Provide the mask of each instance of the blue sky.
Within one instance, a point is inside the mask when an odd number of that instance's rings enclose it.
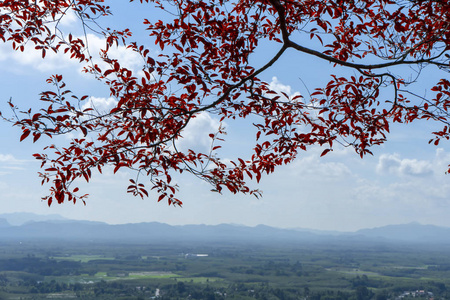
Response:
[[[375,155],[361,159],[352,149],[339,147],[325,157],[319,157],[322,149],[313,148],[301,153],[293,164],[279,168],[274,174],[264,177],[256,187],[264,191],[261,200],[250,196],[212,193],[209,185],[188,175],[175,178],[182,189],[179,195],[184,204],[182,208],[168,207],[166,203],[156,203],[154,196],[143,200],[125,194],[131,173],[121,171],[114,175],[108,170],[101,176],[95,176],[90,184],[80,184],[90,195],[86,205],[67,203],[49,207],[39,199],[47,193],[47,186],[41,186],[38,176],[39,163],[32,158],[32,154],[38,152],[51,141],[44,139],[33,145],[30,139],[19,143],[20,130],[3,121],[0,125],[0,213],[31,212],[42,214],[58,214],[69,218],[121,223],[158,221],[173,224],[208,224],[231,223],[253,226],[260,224],[288,228],[298,227],[318,229],[350,231],[364,228],[417,221],[426,224],[450,226],[450,175],[444,175],[450,160],[448,143],[441,143],[438,147],[427,144],[434,125],[428,122],[393,126],[386,144],[372,149]],[[89,94],[96,108],[106,109],[114,103],[105,88],[88,75],[80,73],[82,66],[60,55],[50,55],[42,61],[40,53],[28,50],[24,53],[14,53],[8,46],[0,45],[0,109],[5,115],[9,113],[6,103],[10,98],[21,108],[39,108],[38,93],[51,88],[44,81],[53,73],[63,74],[68,87],[79,95]],[[331,66],[308,56],[291,52],[261,76],[275,89],[292,95],[298,93],[306,94],[305,84],[310,90],[328,81]],[[254,138],[253,130],[247,122],[226,120],[227,134],[224,146],[224,155],[232,156],[238,153],[248,154]],[[207,134],[216,129],[219,123],[217,116],[203,114],[184,133],[183,147],[207,147]],[[124,59],[129,67],[139,70],[140,58],[120,47],[114,54],[117,58]],[[253,58],[255,63],[262,62],[278,48],[262,48]],[[89,35],[90,53],[97,53],[102,38]],[[76,31],[76,18],[68,16],[61,28]],[[135,23],[137,40],[144,38],[144,30]],[[147,15],[145,10],[133,3],[141,16]],[[121,17],[134,16],[135,11],[121,10],[126,13]],[[427,81],[418,81],[418,89],[427,87]],[[117,24],[127,26],[116,12]],[[68,138],[60,138],[51,142],[67,142]]]

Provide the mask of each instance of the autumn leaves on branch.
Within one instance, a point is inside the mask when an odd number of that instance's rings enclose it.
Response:
[[[174,174],[189,173],[211,184],[214,191],[260,195],[260,191],[249,187],[248,181],[273,172],[277,166],[289,163],[302,151],[316,144],[323,148],[322,156],[332,150],[336,143],[353,147],[361,157],[370,153],[371,146],[385,143],[390,124],[425,119],[441,124],[429,141],[437,145],[441,139],[449,139],[448,111],[450,87],[448,79],[450,44],[450,3],[443,1],[395,1],[385,0],[351,1],[280,0],[202,1],[195,0],[140,1],[143,6],[151,5],[166,15],[160,19],[141,20],[150,35],[141,41],[131,41],[131,30],[102,28],[102,18],[112,13],[106,2],[90,0],[76,1],[19,1],[5,0],[0,3],[0,40],[11,45],[15,51],[24,51],[26,44],[32,43],[44,58],[47,51],[61,52],[86,65],[85,70],[100,82],[109,87],[110,95],[118,102],[110,111],[103,112],[84,106],[90,95],[79,97],[66,88],[62,75],[54,75],[47,81],[55,87],[41,94],[40,98],[45,104],[39,112],[20,111],[11,103],[14,124],[23,128],[22,140],[32,136],[34,142],[44,136],[54,136],[72,133],[78,136],[65,145],[50,145],[35,157],[42,162],[42,182],[52,184],[46,202],[85,201],[86,195],[78,195],[78,188],[72,186],[77,179],[91,180],[94,170],[100,173],[109,165],[116,172],[124,168],[136,171],[127,191],[142,198],[154,189],[158,201],[165,200],[170,204],[181,205],[173,179]],[[222,121],[239,118],[248,120],[248,126],[256,128],[255,142],[249,157],[224,160],[221,146],[226,145],[224,127],[204,134],[211,138],[211,147],[205,151],[179,148],[187,126],[203,112],[213,115]],[[284,54],[328,61],[335,69],[326,86],[315,86],[312,95],[294,96],[275,92],[261,78]],[[86,41],[87,35],[76,37],[69,32],[62,32],[58,25],[70,11],[81,21],[83,31],[104,35],[105,46],[101,53],[102,65],[90,56]],[[123,45],[140,54],[142,65],[141,73],[128,68],[110,55],[110,49]],[[258,46],[262,41],[271,43],[279,51],[260,66],[250,65],[251,56],[260,55]],[[416,90],[414,84],[425,67],[435,68],[440,77],[434,85]],[[410,80],[399,75],[402,66],[415,67]],[[154,46],[159,49],[160,55],[152,56]]]

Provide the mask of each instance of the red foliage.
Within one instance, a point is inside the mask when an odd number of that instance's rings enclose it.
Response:
[[[426,119],[443,123],[443,129],[434,133],[431,142],[437,145],[441,139],[449,139],[448,109],[450,101],[450,82],[444,78],[429,88],[424,97],[408,90],[409,81],[394,72],[400,65],[415,66],[418,76],[423,68],[430,66],[448,77],[450,52],[450,2],[431,0],[370,0],[354,1],[332,0],[219,0],[201,1],[195,0],[139,1],[145,5],[154,5],[163,12],[170,10],[176,16],[160,20],[144,19],[143,23],[162,54],[153,58],[147,46],[127,41],[131,31],[102,30],[106,42],[101,57],[110,67],[103,69],[88,57],[84,40],[52,30],[70,10],[76,14],[87,30],[86,22],[97,22],[111,11],[103,0],[3,0],[0,4],[0,40],[23,52],[25,43],[33,43],[44,58],[48,50],[64,52],[73,59],[91,63],[88,72],[109,87],[111,97],[117,98],[117,105],[105,115],[91,109],[80,110],[81,104],[88,96],[79,98],[66,89],[61,75],[55,75],[47,81],[56,87],[41,94],[40,100],[49,104],[38,113],[26,112],[14,122],[24,130],[20,140],[32,136],[34,142],[41,137],[80,132],[86,138],[74,138],[66,147],[48,146],[45,153],[33,155],[43,163],[42,183],[51,182],[50,194],[46,199],[49,205],[55,200],[59,203],[86,198],[77,195],[78,189],[69,187],[78,178],[91,179],[93,169],[100,171],[106,166],[114,166],[114,173],[123,168],[137,170],[137,180],[130,179],[129,193],[143,197],[149,195],[146,187],[138,180],[140,173],[148,178],[151,186],[159,195],[158,201],[165,199],[169,204],[182,205],[176,197],[177,186],[172,183],[172,174],[186,171],[210,183],[217,192],[224,190],[259,195],[259,191],[250,189],[247,184],[248,178],[259,181],[263,173],[271,173],[278,166],[291,162],[299,152],[314,144],[324,146],[323,156],[332,149],[335,142],[353,147],[361,157],[370,153],[370,147],[385,142],[390,123]],[[226,164],[214,153],[220,148],[213,143],[221,139],[222,129],[210,135],[212,145],[211,152],[179,151],[175,146],[188,123],[202,111],[217,115],[222,119],[255,117],[261,121],[253,123],[257,130],[253,156]],[[353,69],[356,75],[349,77],[333,75],[326,86],[316,88],[309,99],[274,93],[258,76],[277,62],[287,49],[319,58],[333,64]],[[143,59],[142,78],[107,55],[114,45],[124,45],[140,54]],[[272,42],[279,50],[265,65],[257,67],[250,64],[250,58],[262,40]],[[301,43],[306,39],[318,42],[315,49],[306,47]],[[390,99],[381,98],[380,93],[383,89],[390,93]]]

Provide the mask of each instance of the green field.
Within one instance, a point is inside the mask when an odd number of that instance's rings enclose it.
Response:
[[[69,256],[61,256],[51,257],[54,259],[58,261],[64,260],[77,261],[84,263],[86,263],[93,260],[114,260],[114,258],[112,257],[105,257],[102,255],[71,255]]]
[[[204,284],[223,280],[222,278],[206,277],[180,277],[176,278],[176,281],[182,282],[193,283],[200,283]]]
[[[72,245],[66,247],[55,245],[31,245],[27,248],[21,246],[20,251],[13,245],[0,245],[0,299],[71,299],[75,297],[85,299],[151,299],[157,295],[159,300],[172,299],[268,299],[273,300],[324,299],[371,300],[394,299],[406,291],[422,290],[432,294],[436,299],[450,299],[450,259],[450,251],[446,249],[404,249],[398,246],[386,247],[375,251],[370,246],[358,247],[341,245],[332,249],[326,245],[305,245],[301,247],[268,247],[245,245],[184,246],[114,245]],[[209,256],[184,255],[187,253],[205,253]]]

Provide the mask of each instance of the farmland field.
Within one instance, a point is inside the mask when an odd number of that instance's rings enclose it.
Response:
[[[374,250],[366,245],[360,248],[348,245],[330,248],[326,245],[309,245],[290,247],[239,245],[190,246],[158,245],[80,245],[61,245],[56,243],[43,245],[37,244],[22,245],[6,244],[0,246],[0,299],[155,299],[250,299],[394,299],[406,291],[427,291],[421,298],[450,299],[450,291],[446,291],[450,283],[450,255],[447,249],[404,249],[398,245]],[[200,257],[196,253],[209,254]]]

